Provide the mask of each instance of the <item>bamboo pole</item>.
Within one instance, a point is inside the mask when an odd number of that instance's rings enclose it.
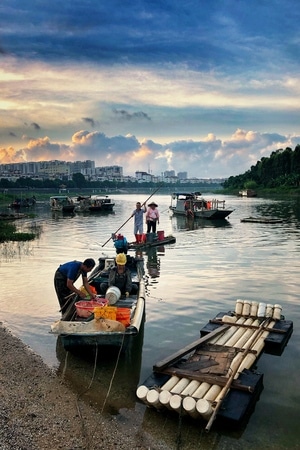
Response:
[[[269,321],[270,323],[270,318],[267,318],[261,323],[260,328],[253,333],[251,339],[248,343],[247,347],[243,353],[241,353],[240,360],[240,364],[236,364],[236,368],[232,372],[226,384],[219,394],[217,403],[205,428],[207,432],[209,431],[225,397],[230,389],[231,385],[240,366],[243,360],[247,355],[251,348],[257,340],[260,335],[264,332],[264,327]]]

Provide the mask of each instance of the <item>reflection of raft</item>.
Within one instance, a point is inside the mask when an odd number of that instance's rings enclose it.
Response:
[[[249,218],[245,218],[241,219],[241,222],[258,223],[272,224],[281,223],[283,222],[283,220],[279,218],[257,217],[247,217]]]
[[[250,414],[263,388],[263,375],[251,370],[262,352],[281,355],[293,331],[293,323],[282,319],[280,305],[269,305],[237,300],[235,312],[231,313],[221,313],[206,325],[201,331],[202,338],[153,366],[153,373],[137,390],[137,397],[146,404],[161,411],[170,410],[206,421],[206,431],[209,431],[215,419],[226,422],[226,425],[240,426]]]

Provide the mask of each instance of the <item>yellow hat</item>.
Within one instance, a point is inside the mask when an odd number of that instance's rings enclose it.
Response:
[[[119,253],[116,257],[116,264],[121,265],[125,265],[127,261],[127,258],[125,254],[123,253]]]

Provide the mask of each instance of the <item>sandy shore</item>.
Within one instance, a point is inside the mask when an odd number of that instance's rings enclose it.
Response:
[[[84,449],[88,450],[99,449],[131,449],[136,450],[143,449],[166,449],[166,444],[150,442],[150,437],[138,428],[129,429],[122,426],[113,418],[105,417],[81,399],[60,380],[43,361],[18,339],[0,324],[0,393],[1,397],[0,408],[0,450],[45,450],[56,450],[60,449],[69,450]]]

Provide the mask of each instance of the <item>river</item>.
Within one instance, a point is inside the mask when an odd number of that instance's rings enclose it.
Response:
[[[298,387],[300,367],[299,348],[300,333],[299,329],[300,207],[299,199],[268,199],[213,195],[217,199],[226,199],[226,206],[235,210],[223,223],[208,221],[187,222],[185,218],[170,217],[168,209],[170,202],[170,195],[156,195],[152,198],[158,203],[161,216],[158,229],[176,237],[176,243],[144,253],[147,297],[145,330],[125,359],[121,358],[116,366],[117,355],[110,353],[100,353],[96,367],[90,359],[66,353],[55,336],[49,333],[51,323],[60,318],[58,304],[53,285],[53,275],[59,264],[70,260],[91,257],[97,260],[100,256],[116,254],[109,236],[128,220],[137,200],[143,202],[147,196],[123,194],[112,197],[115,202],[114,213],[103,215],[79,215],[69,216],[51,212],[48,205],[36,204],[34,220],[21,220],[16,223],[21,230],[31,229],[40,232],[35,242],[0,244],[0,272],[1,278],[0,321],[35,352],[78,392],[88,391],[83,395],[107,414],[114,415],[117,421],[133,424],[149,433],[155,439],[180,450],[207,449],[300,449],[298,422],[300,410],[300,396]],[[294,321],[294,329],[291,339],[281,356],[263,354],[257,363],[257,370],[264,374],[264,389],[246,426],[234,432],[214,427],[206,434],[199,422],[185,418],[179,421],[177,415],[164,415],[145,407],[135,399],[136,386],[151,374],[153,364],[197,339],[201,328],[219,312],[233,310],[238,298],[282,305],[284,318]],[[251,216],[271,216],[283,219],[281,224],[242,223],[241,218]],[[129,241],[133,241],[133,221],[129,220],[121,230]]]

